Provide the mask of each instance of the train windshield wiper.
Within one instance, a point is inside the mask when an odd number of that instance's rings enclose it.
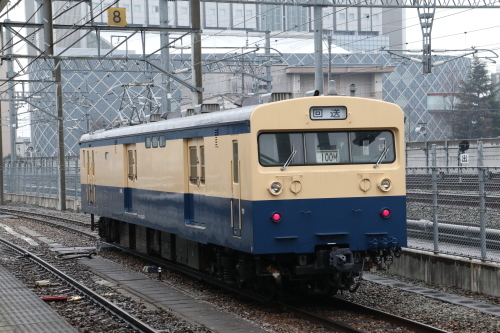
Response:
[[[292,145],[292,151],[289,157],[283,166],[283,167],[279,170],[284,171],[293,160],[294,157],[297,152]]]
[[[388,148],[384,148],[384,149],[381,153],[376,163],[373,167],[374,168],[378,168],[378,167],[381,163],[384,158],[385,160],[385,158],[387,154],[389,149]]]

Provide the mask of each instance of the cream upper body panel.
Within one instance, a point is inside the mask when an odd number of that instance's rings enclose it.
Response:
[[[87,134],[82,137],[81,143],[103,140],[110,142],[117,138],[196,127],[206,127],[250,121],[250,133],[203,137],[206,161],[205,195],[219,197],[231,197],[232,143],[237,140],[239,147],[239,161],[241,168],[240,188],[242,199],[252,200],[294,199],[405,195],[404,148],[404,115],[399,107],[390,103],[360,98],[336,96],[319,96],[302,98],[183,118]],[[395,160],[391,163],[382,163],[376,169],[373,164],[353,164],[291,165],[284,170],[277,166],[263,166],[259,160],[258,136],[262,133],[278,132],[353,131],[367,129],[374,130],[379,129],[392,131],[395,144]],[[181,193],[186,191],[188,184],[187,156],[188,144],[186,139],[167,140],[165,148],[146,149],[143,143],[137,143],[137,178],[134,182],[134,187],[148,190]],[[82,152],[94,150],[95,163],[99,165],[94,178],[96,185],[111,186],[126,186],[126,147],[122,145],[111,145],[82,148]],[[346,119],[330,120],[311,120],[310,107],[331,107],[344,106],[347,111]],[[283,191],[276,197],[269,192],[269,184],[276,181],[283,183]],[[391,179],[390,191],[382,191],[378,185],[385,178]],[[82,184],[87,183],[88,177],[82,172]]]
[[[264,105],[254,111],[251,116],[251,133],[255,138],[251,143],[251,164],[257,166],[252,169],[253,190],[251,194],[252,200],[293,199],[376,196],[401,196],[406,194],[405,174],[404,127],[404,115],[401,109],[396,105],[384,102],[359,98],[335,96],[320,96],[277,102]],[[258,154],[259,148],[257,139],[259,134],[267,132],[322,131],[353,131],[372,129],[390,130],[394,134],[395,148],[395,161],[387,164],[383,163],[374,168],[375,163],[367,164],[331,164],[298,166],[290,165],[284,170],[277,166],[264,166],[260,163]],[[342,106],[347,109],[347,119],[329,120],[311,120],[310,109],[314,107],[329,107]],[[269,185],[276,181],[280,182],[284,188],[278,196],[272,195],[269,190]],[[382,191],[379,185],[383,179],[390,179],[391,187],[389,191]]]

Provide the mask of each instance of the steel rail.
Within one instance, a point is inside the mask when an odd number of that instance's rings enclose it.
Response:
[[[140,331],[147,333],[156,333],[160,332],[136,318],[132,315],[114,304],[85,286],[64,273],[57,268],[48,263],[34,254],[0,237],[0,242],[40,265],[50,272],[66,282],[111,312],[116,316],[122,319]]]
[[[419,333],[448,333],[450,332],[429,325],[418,322],[379,310],[366,306],[340,299],[335,298],[335,302],[339,307],[344,309],[346,308],[351,309],[355,311],[360,312],[376,317],[377,319],[387,321],[407,328]]]
[[[8,213],[13,215],[24,214],[41,217],[46,217],[64,222],[70,223],[73,224],[84,227],[86,226],[90,227],[90,223],[74,220],[59,217],[51,215],[47,215],[21,210],[10,209],[4,208],[0,208],[0,212],[8,212]]]
[[[449,332],[429,325],[418,322],[369,307],[354,303],[341,299],[334,298],[333,301],[337,307],[343,310],[348,310],[373,317],[375,320],[386,321],[399,326],[404,327],[418,333],[449,333]],[[285,309],[304,319],[315,323],[333,330],[349,333],[361,333],[365,332],[349,326],[340,321],[331,320],[314,314],[305,310],[285,304],[281,304]]]

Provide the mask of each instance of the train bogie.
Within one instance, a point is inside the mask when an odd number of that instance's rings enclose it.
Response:
[[[81,139],[82,173],[82,205],[85,212],[100,215],[101,235],[127,246],[215,274],[227,282],[267,289],[269,284],[296,284],[308,293],[353,289],[364,267],[389,263],[395,251],[406,244],[406,222],[403,114],[397,106],[379,101],[344,97],[311,97],[123,128],[86,135]]]

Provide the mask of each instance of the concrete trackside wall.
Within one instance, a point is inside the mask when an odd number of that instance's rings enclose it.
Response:
[[[47,208],[58,209],[58,203],[59,201],[57,197],[45,197],[32,195],[18,194],[8,193],[4,193],[4,201],[18,202],[30,205],[34,205]],[[74,197],[66,197],[66,209],[76,212],[80,212],[81,208],[81,203],[79,198],[75,199]]]
[[[500,263],[482,262],[478,260],[470,260],[459,257],[432,253],[410,249],[405,249],[401,257],[395,259],[388,272],[394,274],[409,278],[421,280],[430,283],[455,286],[463,289],[494,296],[500,296]]]

